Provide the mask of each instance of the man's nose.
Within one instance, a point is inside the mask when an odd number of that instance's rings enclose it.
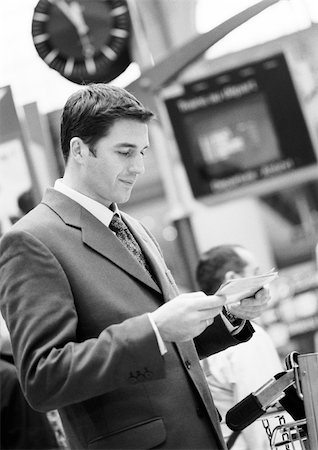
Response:
[[[144,161],[144,159],[142,155],[138,155],[133,159],[132,163],[129,168],[130,171],[135,173],[139,175],[139,174],[143,174],[145,170]]]

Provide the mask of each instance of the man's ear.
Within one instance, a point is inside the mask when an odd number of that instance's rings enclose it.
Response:
[[[75,161],[80,164],[82,164],[83,160],[85,157],[88,151],[87,147],[84,143],[81,138],[77,137],[73,137],[70,141],[70,154]]]
[[[232,279],[237,278],[240,276],[237,273],[232,270],[233,271],[229,271],[225,273],[224,280],[225,281],[231,280]]]

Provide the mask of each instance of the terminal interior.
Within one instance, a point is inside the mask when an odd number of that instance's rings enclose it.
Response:
[[[130,22],[124,65],[114,69],[115,77],[106,81],[130,89],[156,113],[156,119],[150,126],[151,151],[146,161],[146,172],[124,209],[145,223],[159,241],[168,264],[182,290],[195,289],[194,270],[199,254],[213,245],[237,242],[255,252],[264,273],[276,267],[280,276],[271,285],[272,299],[270,308],[259,320],[269,333],[282,357],[292,350],[305,353],[318,351],[318,109],[318,6],[311,0],[277,1],[214,42],[211,33],[236,14],[258,3],[254,1],[166,0],[127,0]],[[46,187],[63,175],[63,163],[59,150],[59,117],[66,98],[79,88],[80,81],[71,81],[49,65],[38,53],[31,32],[34,11],[38,2],[33,0],[1,0],[1,17],[0,132],[0,228],[2,234],[24,213],[19,202],[23,193],[25,209],[39,203]]]

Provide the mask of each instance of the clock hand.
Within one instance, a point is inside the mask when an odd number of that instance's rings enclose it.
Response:
[[[94,48],[90,40],[89,35],[89,28],[86,23],[84,19],[83,13],[79,2],[72,0],[69,5],[70,11],[72,18],[73,23],[75,26],[80,39],[83,50],[85,57],[91,57],[94,53]]]
[[[88,33],[89,29],[84,19],[81,7],[78,2],[74,1],[70,1],[69,6],[69,8],[72,19],[73,22],[76,27],[77,31],[79,35],[85,35]]]
[[[75,26],[75,25],[71,12],[70,7],[67,1],[65,0],[51,0],[51,3],[55,5],[56,7],[60,9],[60,10],[73,25]]]
[[[88,34],[89,29],[84,19],[82,11],[80,6],[78,2],[74,1],[68,2],[65,0],[52,0],[52,3],[61,10],[61,11],[66,17],[74,26],[78,34],[83,50],[85,57],[91,57],[94,53],[94,48],[90,41]]]

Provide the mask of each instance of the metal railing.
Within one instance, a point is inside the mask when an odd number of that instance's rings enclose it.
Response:
[[[286,412],[281,410],[276,412],[276,414],[270,413],[266,413],[261,419],[269,440],[270,444],[272,450],[318,450],[318,353],[311,353],[309,354],[297,355],[297,359],[292,359],[292,365],[295,370],[295,387],[299,396],[304,401],[305,418],[301,420],[290,421],[286,422]],[[287,369],[290,369],[290,365],[287,364]]]

